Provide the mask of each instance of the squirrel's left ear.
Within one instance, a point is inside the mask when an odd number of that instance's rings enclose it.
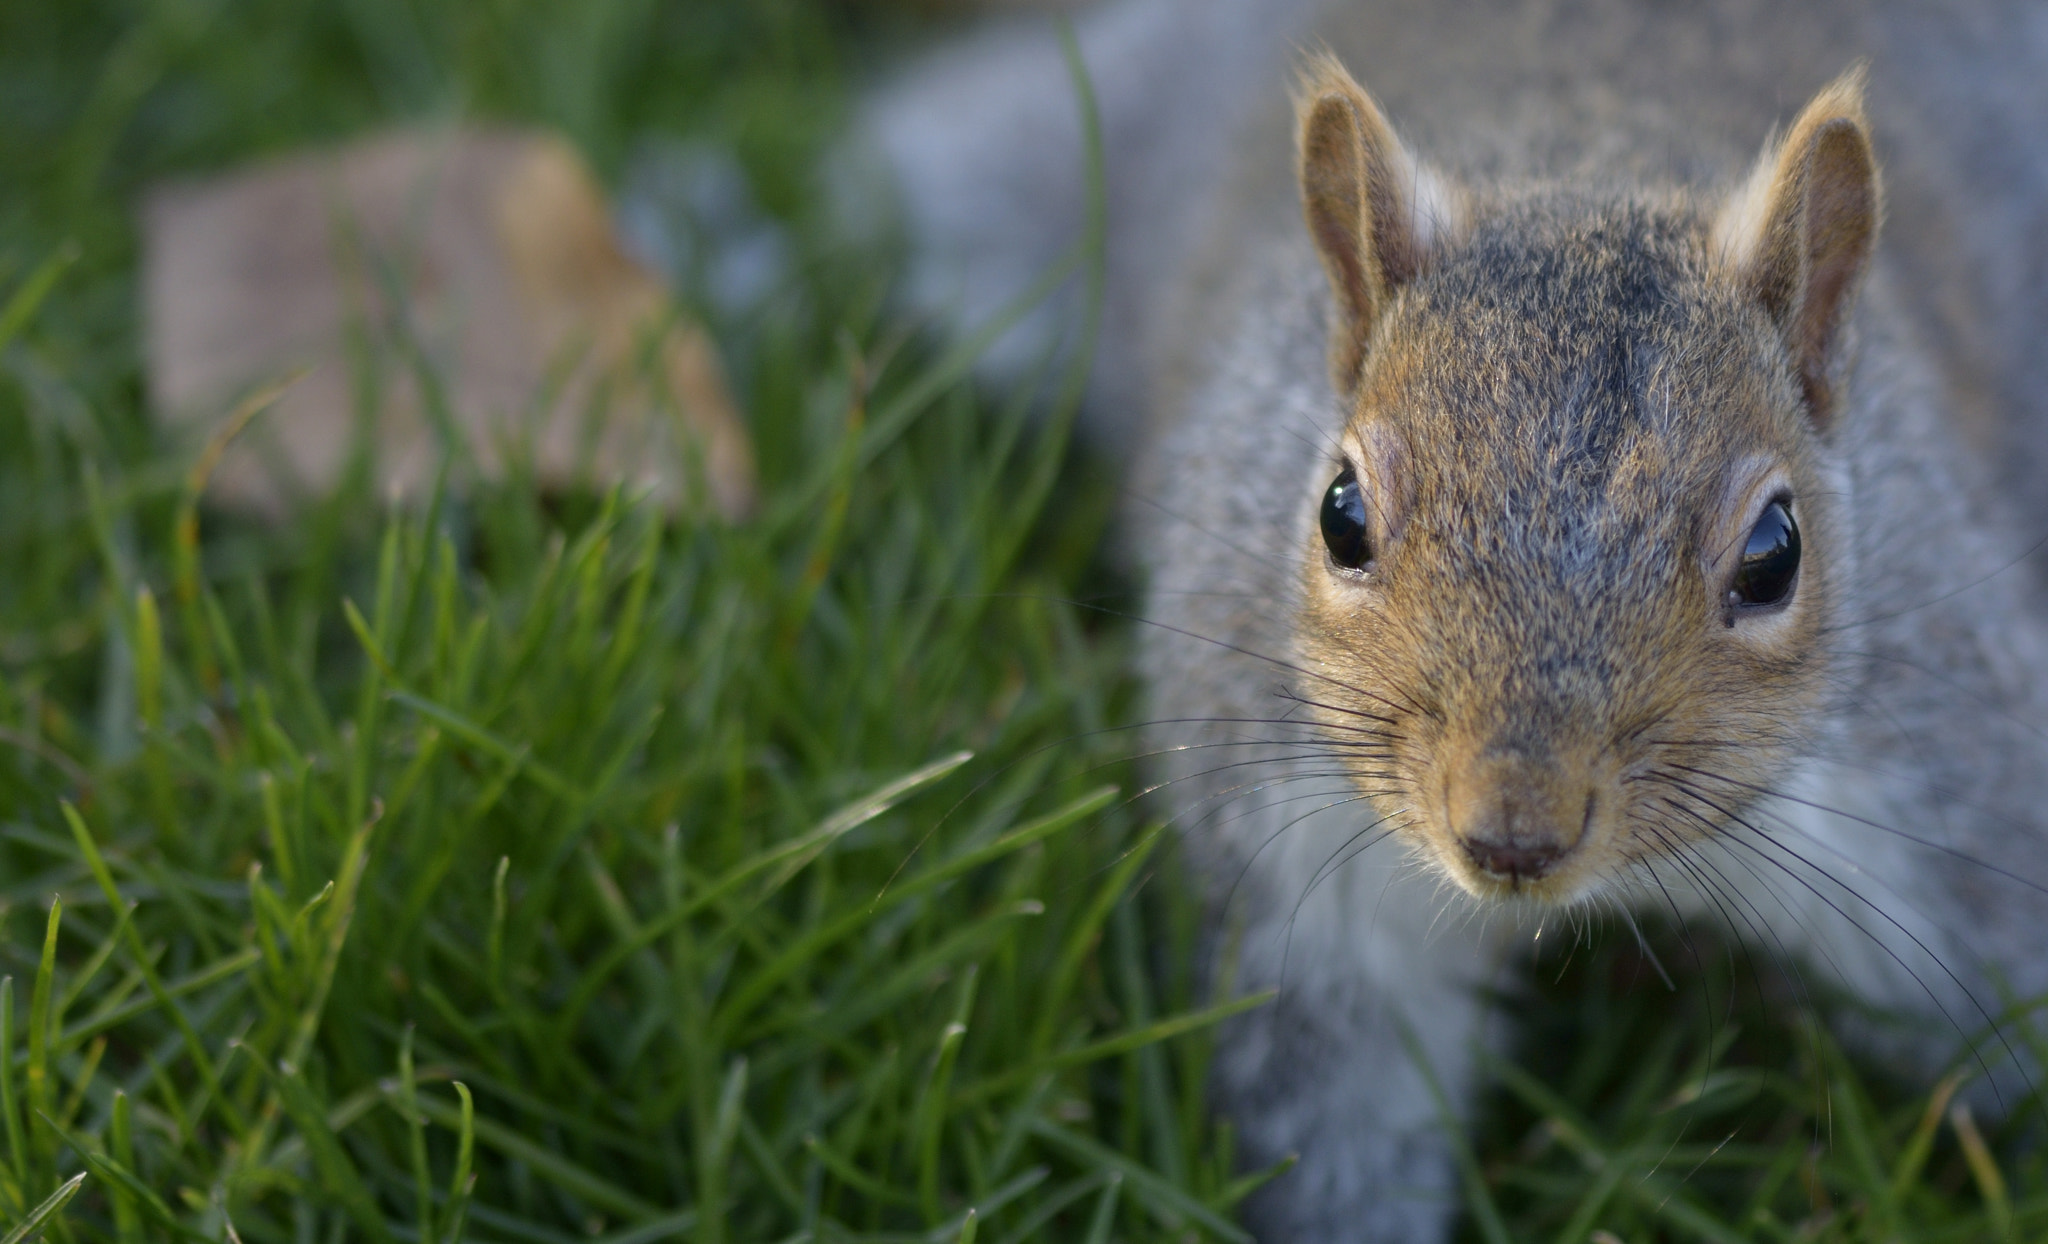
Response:
[[[1800,114],[1782,142],[1768,148],[1745,185],[1723,206],[1715,225],[1715,238],[1722,253],[1777,325],[1794,362],[1811,419],[1824,428],[1835,414],[1842,331],[1874,249],[1880,218],[1880,181],[1863,107],[1863,70],[1859,65],[1822,90]]]
[[[1399,287],[1421,273],[1458,214],[1456,201],[1439,180],[1406,152],[1379,109],[1332,54],[1320,53],[1306,64],[1297,100],[1299,174],[1306,222],[1335,295],[1337,322],[1333,324],[1329,353],[1332,381],[1340,394],[1354,391],[1374,326]]]

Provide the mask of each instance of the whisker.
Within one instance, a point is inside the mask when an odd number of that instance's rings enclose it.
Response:
[[[1283,698],[1300,705],[1317,708],[1351,717],[1392,725],[1397,724],[1397,719],[1375,715],[1356,709],[1328,703],[1303,696],[1291,690],[1283,689],[1278,694]]]
[[[1284,554],[1279,551],[1260,551],[1249,549],[1164,504],[1155,498],[1127,487],[1121,490],[1126,499],[1147,507],[1195,532],[1212,540],[1222,547],[1262,567],[1270,565]]]
[[[1695,791],[1687,791],[1695,799],[1718,812],[1729,825],[1737,826],[1783,852],[1817,875],[1826,878],[1892,926],[1933,962],[1970,1003],[1998,1038],[2009,1057],[2027,1074],[2014,1048],[1984,1004],[1946,961],[1906,926],[1847,883],[1753,825]],[[1976,1040],[1962,1027],[1932,987],[1896,951],[1800,873],[1737,834],[1725,834],[1720,837],[1745,847],[1804,887],[1887,955],[1919,986],[1947,1022],[1965,1040],[1973,1057],[1997,1093],[1997,1086]],[[2031,1076],[2027,1076],[2028,1087],[2033,1088]]]
[[[1778,932],[1776,924],[1757,908],[1756,903],[1694,844],[1679,842],[1672,850],[1682,858],[1692,858],[1701,867],[1709,869],[1726,885],[1728,893],[1748,911],[1745,921],[1753,937],[1771,953],[1780,974],[1791,981],[1802,1002],[1812,1003],[1813,998],[1797,959]],[[1761,888],[1775,900],[1788,919],[1800,925],[1800,915],[1754,866],[1739,857],[1730,856]],[[1666,806],[1711,828],[1711,824],[1693,810],[1666,799]],[[1817,944],[1821,956],[1838,975],[1843,975],[1841,965],[1835,962],[1826,946]]]
[[[1806,807],[1878,830],[1982,869],[2047,896],[2048,886],[1952,847],[1842,809],[1797,796],[1783,791],[1685,765],[1673,763],[1672,768],[1713,780],[1750,792]]]
[[[1990,581],[2025,563],[2048,546],[2048,535],[2043,535],[2019,555],[1977,578],[1932,598],[1890,613],[1875,615],[1853,622],[1837,624],[1823,629],[1823,634],[1859,628],[1897,619],[1948,601]]]

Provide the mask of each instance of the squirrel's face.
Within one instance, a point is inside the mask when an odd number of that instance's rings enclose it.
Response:
[[[1710,831],[1730,812],[1686,791],[1772,786],[1794,755],[1822,691],[1834,535],[1813,430],[1768,324],[1708,260],[1705,229],[1646,209],[1529,204],[1477,225],[1458,250],[1404,289],[1384,315],[1354,394],[1352,417],[1304,498],[1318,513],[1307,541],[1299,641],[1312,699],[1377,806],[1470,893],[1572,900]]]
[[[1303,176],[1310,226],[1338,297],[1331,368],[1350,415],[1302,502],[1316,514],[1305,535],[1297,637],[1304,696],[1374,808],[1470,894],[1570,903],[1619,883],[1725,829],[1744,807],[1727,792],[1772,790],[1807,748],[1829,675],[1825,644],[1842,546],[1834,527],[1824,439],[1836,402],[1839,329],[1875,232],[1876,180],[1848,87],[1817,100],[1749,188],[1716,213],[1675,198],[1618,195],[1603,201],[1556,192],[1418,202],[1431,180],[1401,153],[1369,99],[1325,63],[1303,113]]]

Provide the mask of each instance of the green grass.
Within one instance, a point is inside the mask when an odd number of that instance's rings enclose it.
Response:
[[[1824,979],[1807,970],[1790,977],[1764,954],[1702,930],[1680,931],[1650,927],[1651,962],[1624,928],[1536,965],[1526,992],[1502,1002],[1519,1026],[1518,1064],[1486,1059],[1497,1085],[1490,1093],[1481,1155],[1488,1191],[1518,1240],[1583,1240],[1596,1227],[1622,1240],[1814,1241],[1975,1241],[2048,1239],[2048,1156],[2041,1151],[2041,1096],[2013,1101],[2004,1120],[1967,1115],[1956,1092],[1980,1069],[1967,1047],[1974,1041],[1988,1064],[1999,1060],[2003,1039],[2046,1053],[2037,1006],[2002,1016],[2002,1037],[1979,1031],[1957,1039],[1956,1071],[1931,1087],[1846,1054],[1830,1034],[1830,1018],[1851,1012],[1851,1005],[1815,996]]]
[[[915,30],[908,11],[878,4],[541,2],[75,0],[0,8],[0,663],[0,1222],[59,1240],[696,1240],[1168,1241],[1239,1238],[1228,1212],[1249,1187],[1200,1095],[1212,1010],[1191,981],[1196,914],[1174,878],[1170,836],[1136,803],[1126,630],[1069,601],[1116,585],[1095,554],[1116,507],[1109,476],[881,312],[890,257],[835,250],[817,224],[815,168],[864,65]],[[746,323],[719,323],[761,446],[764,517],[741,528],[666,521],[620,497],[542,496],[514,479],[386,516],[361,482],[279,528],[208,512],[144,419],[134,319],[136,193],[150,182],[422,115],[507,116],[559,125],[611,176],[647,132],[707,137],[730,146],[798,245],[793,285]],[[1940,1097],[1843,1058],[1808,1015],[1712,954],[1670,994],[1611,936],[1512,1004],[1530,1036],[1493,1091],[1472,1154],[1472,1239],[1978,1240],[2048,1236],[2048,1178],[2030,1113],[1959,1130]]]

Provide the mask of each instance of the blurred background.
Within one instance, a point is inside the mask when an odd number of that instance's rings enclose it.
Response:
[[[229,0],[86,3],[8,6],[0,16],[0,251],[18,268],[70,244],[80,256],[39,316],[44,336],[82,353],[62,359],[99,392],[135,381],[137,212],[148,187],[313,147],[332,146],[383,127],[484,119],[540,125],[563,133],[613,190],[645,180],[648,198],[696,212],[695,224],[752,245],[745,258],[694,267],[672,249],[657,256],[723,304],[761,299],[776,278],[787,284],[796,258],[746,234],[801,225],[816,209],[819,161],[859,82],[957,15],[932,4],[863,0],[840,3],[537,3],[441,4],[378,0],[322,4]]]

